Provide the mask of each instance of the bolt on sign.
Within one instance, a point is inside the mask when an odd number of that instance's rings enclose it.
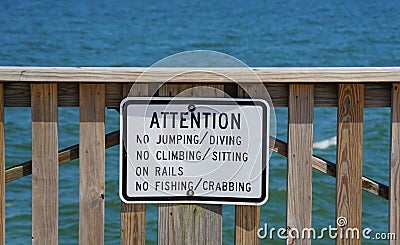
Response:
[[[130,203],[199,203],[222,204],[261,205],[268,200],[269,136],[270,106],[263,100],[215,98],[158,98],[128,97],[121,102],[120,109],[121,144],[120,151],[120,197],[123,202]]]

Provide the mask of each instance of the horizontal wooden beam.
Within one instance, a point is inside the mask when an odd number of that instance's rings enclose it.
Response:
[[[5,83],[4,88],[4,101],[5,107],[30,107],[30,84],[27,82],[18,82],[16,83]],[[391,83],[365,83],[365,107],[391,107]],[[314,86],[314,107],[337,107],[337,84],[333,83],[316,83]],[[58,106],[63,107],[78,107],[79,103],[79,83],[58,83]],[[274,107],[288,107],[288,90],[289,84],[285,83],[264,83],[273,103]],[[124,87],[129,89],[132,84],[124,83],[106,83],[106,107],[119,107],[121,101],[126,95],[126,90],[124,94]],[[219,84],[208,84],[206,85],[214,87]],[[235,88],[236,84],[232,84],[231,88]],[[246,84],[247,87],[253,84]],[[229,94],[229,90],[224,92]],[[187,83],[182,85],[186,87]]]
[[[0,81],[5,82],[71,82],[100,83],[115,82],[122,83],[133,82],[146,71],[146,75],[141,77],[141,81],[150,83],[166,81],[163,79],[175,77],[169,82],[192,82],[196,83],[209,82],[215,82],[214,78],[218,78],[220,82],[230,82],[229,78],[234,78],[239,80],[244,83],[255,81],[248,75],[254,72],[263,82],[274,83],[339,83],[380,82],[396,82],[400,80],[400,67],[350,67],[310,68],[266,68],[264,67],[248,68],[153,68],[149,69],[145,67],[77,67],[22,67],[0,66]],[[224,78],[214,74],[221,74],[225,76]],[[190,72],[194,70],[203,72]]]
[[[362,186],[363,190],[375,195],[382,197],[384,199],[388,200],[389,196],[389,190],[388,186],[373,180],[367,177],[363,176],[362,179]],[[317,156],[313,155],[312,162],[313,168],[323,173],[332,177],[336,178],[336,164],[324,159]],[[287,156],[287,143],[283,141],[270,137],[270,149],[275,152],[283,156]]]
[[[10,182],[28,175],[32,174],[32,161],[29,161],[16,165],[6,169],[6,183]],[[58,152],[58,158],[59,164],[63,164],[79,158],[79,144],[77,144],[63,149]],[[115,131],[110,133],[106,134],[106,138],[105,149],[109,148],[119,144],[119,131]]]
[[[32,161],[28,161],[17,165],[7,168],[5,173],[6,183],[7,183],[31,174],[32,172]],[[363,176],[362,179],[363,190],[375,195],[382,197],[384,199],[388,200],[389,196],[389,190],[388,186]],[[313,155],[313,168],[323,173],[336,178],[336,164],[319,157]],[[59,164],[63,164],[76,159],[79,158],[79,144],[77,144],[61,150],[60,150],[58,154],[59,158]],[[271,150],[283,156],[287,156],[287,144],[283,141],[270,137],[270,146]],[[113,131],[115,132],[108,133],[105,138],[106,142],[105,148],[107,149],[119,144],[119,131]]]

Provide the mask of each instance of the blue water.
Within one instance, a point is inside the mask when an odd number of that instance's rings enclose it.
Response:
[[[162,58],[179,52],[197,49],[209,49],[227,53],[252,66],[280,67],[313,66],[400,66],[400,2],[387,0],[323,1],[206,1],[101,1],[85,2],[75,0],[65,1],[35,0],[31,1],[12,0],[0,0],[0,65],[43,66],[148,66]],[[390,135],[389,120],[390,110],[386,108],[365,109],[363,174],[384,183],[388,184],[389,139]],[[27,177],[7,184],[6,191],[7,244],[27,244],[31,242],[31,178]],[[59,201],[60,206],[59,244],[78,244],[78,161],[60,166]],[[6,108],[6,157],[7,167],[29,160],[31,155],[30,109]],[[261,224],[267,222],[270,227],[285,227],[286,159],[274,154],[270,164],[270,201],[261,208]],[[118,162],[118,146],[106,151],[106,215],[105,244],[118,244],[119,231]],[[335,179],[313,171],[313,227],[320,228],[335,224]],[[369,227],[376,232],[385,232],[388,226],[387,201],[363,191],[363,227]],[[76,108],[59,109],[59,148],[79,143],[79,114]],[[331,108],[320,108],[315,110],[314,142],[332,139],[336,134],[336,110]],[[232,206],[224,206],[224,244],[233,244],[234,215]],[[149,244],[155,244],[157,239],[157,207],[151,204],[148,208],[147,240]],[[277,109],[278,138],[286,140],[287,109]],[[335,162],[336,145],[329,145],[314,149],[314,153]],[[119,129],[118,114],[108,109],[106,124],[107,132]],[[327,239],[315,242],[319,244],[334,244],[332,240]],[[284,244],[279,240],[262,240],[271,244]],[[386,244],[386,242],[364,241],[365,244]]]

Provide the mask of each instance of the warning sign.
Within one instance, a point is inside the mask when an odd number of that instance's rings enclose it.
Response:
[[[262,205],[268,199],[268,173],[269,125],[270,109],[268,104],[263,100],[241,99],[199,98],[157,98],[127,97],[121,104],[120,191],[121,200],[127,203],[168,203],[173,202],[186,203],[190,202],[219,204],[224,203],[248,205]]]

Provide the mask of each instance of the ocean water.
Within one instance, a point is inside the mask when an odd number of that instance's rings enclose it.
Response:
[[[220,51],[236,57],[251,66],[273,67],[324,66],[400,66],[400,1],[377,1],[368,0],[300,1],[236,1],[104,1],[83,2],[75,0],[65,1],[36,0],[28,1],[0,0],[0,65],[35,66],[137,66],[146,67],[169,55],[184,51],[200,49]],[[388,185],[389,140],[390,136],[390,110],[386,108],[365,109],[364,121],[363,174]],[[26,177],[6,185],[6,244],[29,244],[31,240],[31,177]],[[59,244],[78,244],[78,205],[79,171],[78,160],[59,166]],[[5,108],[6,167],[31,159],[31,147],[30,108]],[[286,169],[286,158],[273,154],[270,164],[269,202],[261,208],[261,226],[268,222],[268,227],[285,228]],[[118,146],[106,150],[106,197],[105,244],[119,244],[120,203],[118,195]],[[319,229],[335,224],[335,179],[313,170],[313,227]],[[314,124],[314,153],[335,163],[336,108],[316,108]],[[388,227],[388,202],[363,191],[363,227],[369,227],[375,232],[386,232]],[[61,108],[59,112],[59,149],[79,142],[79,111],[75,108]],[[224,205],[223,238],[224,244],[232,244],[234,239],[234,206]],[[149,204],[147,215],[147,244],[157,244],[157,207]],[[277,107],[278,139],[287,140],[287,109]],[[106,110],[106,131],[110,132],[119,128],[118,113],[112,110]],[[285,244],[281,239],[260,241],[270,244]],[[325,239],[314,242],[318,244],[334,244],[333,240]],[[364,244],[386,244],[386,241],[363,241]]]

